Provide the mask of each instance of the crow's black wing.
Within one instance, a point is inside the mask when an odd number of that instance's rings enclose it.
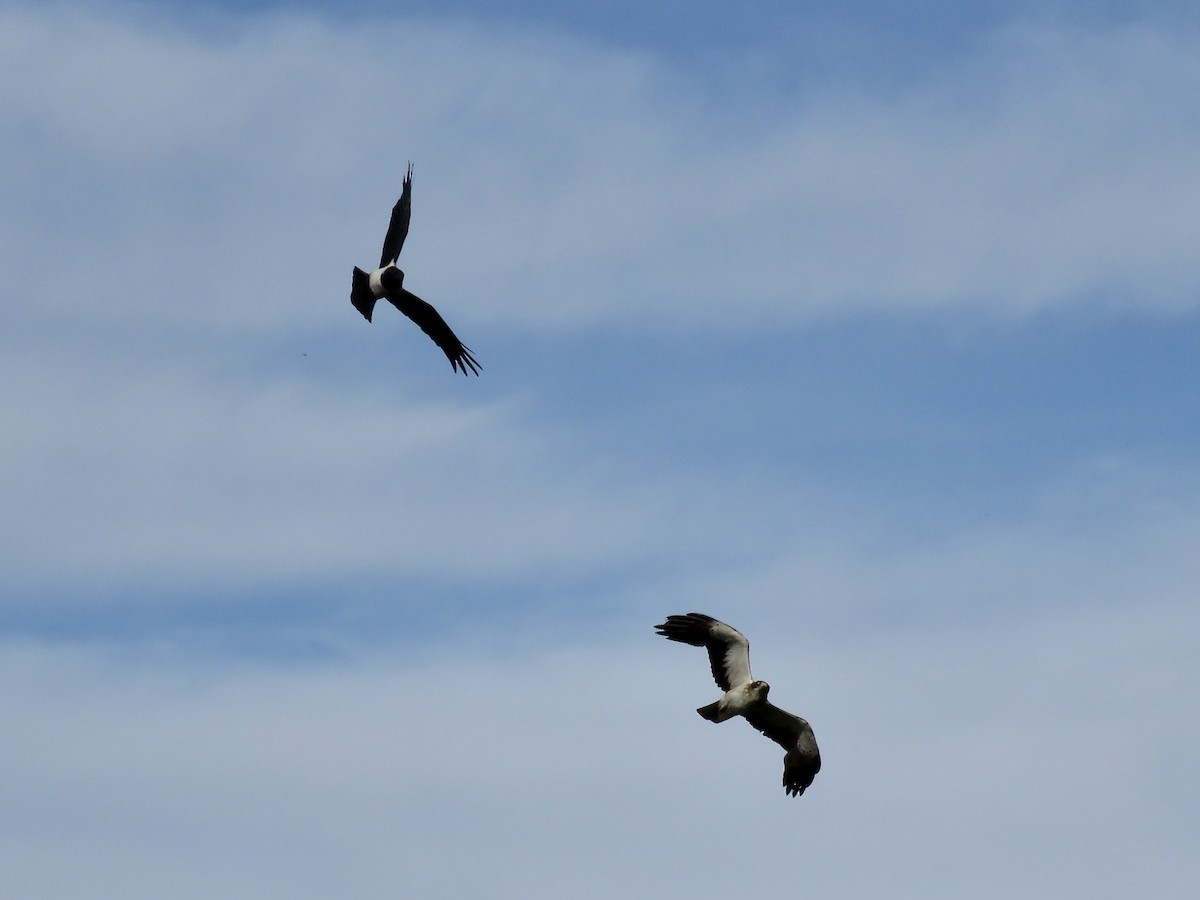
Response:
[[[412,165],[410,162],[403,184],[402,195],[393,208],[389,225],[382,249],[380,268],[383,268],[395,262],[400,253],[408,232],[411,216],[411,199]]]
[[[442,349],[450,361],[453,369],[466,375],[468,369],[477,376],[481,367],[468,348],[464,346],[434,307],[407,290],[402,290],[398,298],[387,298],[401,312],[409,318]]]

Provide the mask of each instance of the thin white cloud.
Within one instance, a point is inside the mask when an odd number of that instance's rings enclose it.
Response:
[[[399,389],[351,395],[303,384],[223,385],[209,375],[193,383],[188,372],[156,368],[149,378],[112,373],[31,375],[33,364],[8,370],[6,401],[16,437],[0,466],[8,485],[3,531],[12,585],[89,585],[100,593],[148,580],[155,584],[178,579],[246,584],[265,578],[288,582],[349,572],[435,577],[457,582],[587,573],[600,565],[633,564],[675,553],[683,534],[695,538],[707,528],[694,513],[712,498],[689,500],[685,485],[632,479],[624,466],[603,465],[561,431],[532,424],[518,403],[456,404],[418,400]]]
[[[1033,308],[1098,293],[1146,308],[1194,302],[1191,138],[1192,36],[1139,29],[1001,33],[990,58],[882,99],[809,89],[800,103],[754,101],[754,113],[706,109],[681,78],[650,58],[534,35],[399,20],[368,36],[366,25],[298,16],[265,16],[207,31],[85,8],[4,9],[3,141],[16,160],[6,171],[15,199],[0,219],[0,245],[18,302],[6,310],[5,402],[13,440],[3,472],[13,486],[4,525],[17,571],[40,571],[55,557],[60,573],[242,569],[302,573],[326,566],[442,569],[471,545],[470,569],[494,573],[669,552],[681,530],[707,531],[702,545],[761,541],[777,514],[737,500],[739,485],[707,495],[661,471],[636,479],[572,442],[569,422],[532,432],[513,407],[380,406],[351,384],[357,401],[255,375],[242,382],[247,337],[367,341],[398,321],[384,316],[369,334],[345,301],[348,267],[372,261],[405,158],[418,160],[410,281],[465,333],[647,319],[688,328],[749,328],[854,310],[975,306],[994,312]],[[723,521],[707,525],[692,511],[720,508]]]
[[[209,33],[80,11],[39,13],[6,9],[5,143],[48,190],[28,197],[5,226],[6,247],[50,265],[65,246],[96,276],[86,299],[27,280],[22,287],[63,315],[87,315],[99,295],[109,315],[180,319],[192,328],[305,325],[337,321],[349,264],[370,262],[406,159],[419,166],[409,276],[433,298],[449,298],[465,322],[523,329],[620,322],[696,328],[755,328],[861,311],[972,308],[987,315],[1019,313],[1088,299],[1158,311],[1193,307],[1197,291],[1195,208],[1200,192],[1190,152],[1197,138],[1196,35],[1140,27],[1011,29],[997,34],[989,56],[878,98],[811,84],[800,99],[744,95],[744,106],[712,108],[662,62],[559,37],[398,20],[383,27],[294,16],[265,17]],[[161,286],[182,250],[195,266],[165,304]],[[39,222],[42,203],[60,219],[69,200],[91,207],[75,220]]]
[[[611,328],[762,331],[876,309],[1009,315],[1092,299],[1154,312],[1195,306],[1195,35],[1136,28],[1014,30],[997,34],[991,55],[878,98],[827,85],[715,107],[666,62],[550,35],[401,20],[382,26],[273,14],[204,28],[83,6],[0,10],[1,261],[8,275],[0,385],[5,421],[0,524],[11,634],[49,631],[23,616],[26,593],[62,616],[115,593],[337,582],[342,576],[500,591],[510,605],[456,625],[445,643],[384,625],[333,665],[257,665],[188,654],[168,640],[87,637],[88,649],[9,640],[0,656],[0,715],[13,739],[0,743],[0,826],[12,851],[0,881],[16,897],[507,896],[997,896],[1185,896],[1196,882],[1194,660],[1197,506],[1194,472],[1072,450],[1075,474],[1023,489],[997,520],[927,527],[895,482],[886,496],[842,495],[793,464],[714,473],[589,445],[588,398],[553,419],[516,387],[453,378],[437,352],[391,317],[366,330],[345,299],[349,266],[372,262],[406,159],[418,163],[409,281],[468,335],[578,330]],[[700,608],[746,629],[780,703],[812,719],[826,755],[825,771],[800,802],[782,796],[779,751],[743,725],[711,728],[690,710],[713,697],[702,654],[652,637],[659,616]],[[394,338],[397,355],[419,346],[447,388],[392,384],[353,361]],[[523,584],[571,584],[595,573],[591,599],[564,590],[552,613],[516,599]],[[324,376],[254,356],[310,349]],[[750,872],[716,871],[715,852],[746,859]]]
[[[734,884],[759,896],[789,896],[799,864],[814,892],[833,897],[870,894],[884,880],[892,897],[1127,895],[1141,887],[1182,899],[1194,883],[1195,723],[1189,704],[1200,684],[1191,638],[1199,624],[1190,586],[1197,581],[1195,504],[1137,471],[1107,463],[1045,491],[1035,513],[913,546],[849,532],[793,547],[763,573],[711,564],[691,581],[634,585],[609,597],[622,638],[593,636],[577,612],[547,623],[525,614],[461,623],[453,638],[431,643],[405,634],[334,666],[211,664],[164,645],[137,651],[9,643],[0,672],[2,715],[19,739],[0,749],[7,779],[0,823],[23,847],[8,883],[61,894],[87,880],[93,896],[151,896],[175,889],[322,896],[339,882],[367,894],[395,881],[415,896],[602,896],[651,889],[656,896],[723,897]],[[756,674],[773,682],[775,700],[814,722],[825,756],[825,769],[801,802],[786,799],[778,784],[780,751],[741,723],[714,729],[691,711],[714,696],[703,652],[655,639],[650,627],[665,614],[703,609],[730,619],[751,636]],[[747,861],[747,872],[704,868],[715,845]],[[67,851],[79,862],[45,879],[44,863]]]
[[[240,667],[194,673],[165,659],[117,662],[60,648],[9,646],[5,653],[3,715],[20,742],[5,742],[3,828],[23,849],[6,866],[5,881],[25,897],[60,896],[87,883],[91,897],[212,896],[326,896],[334,884],[368,894],[401,884],[408,896],[608,896],[648,891],[657,896],[721,897],[733,887],[764,897],[790,896],[800,871],[815,894],[843,896],[870,894],[883,883],[895,897],[1129,895],[1141,886],[1163,897],[1187,897],[1197,871],[1190,844],[1196,724],[1178,700],[1200,685],[1188,638],[1197,624],[1193,604],[1150,602],[1135,611],[1039,615],[944,633],[889,632],[837,639],[787,621],[769,633],[752,630],[758,673],[772,680],[779,702],[809,716],[822,743],[826,766],[805,798],[791,801],[779,788],[780,751],[740,722],[714,728],[691,711],[714,695],[703,652],[658,641],[643,620],[644,639],[585,649],[551,636],[528,656],[459,658],[450,645],[407,665],[404,654],[347,669],[281,670]],[[714,854],[743,860],[736,870],[717,865]],[[69,852],[73,866],[47,866]]]

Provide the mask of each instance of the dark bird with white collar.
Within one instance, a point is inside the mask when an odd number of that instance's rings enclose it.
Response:
[[[402,195],[394,206],[383,246],[379,268],[369,274],[357,267],[353,269],[351,303],[370,323],[376,300],[386,299],[421,328],[442,350],[450,361],[453,370],[466,375],[468,370],[478,376],[480,366],[468,348],[464,346],[434,307],[404,288],[404,273],[395,265],[408,232],[411,215],[412,164],[410,163],[403,184]]]

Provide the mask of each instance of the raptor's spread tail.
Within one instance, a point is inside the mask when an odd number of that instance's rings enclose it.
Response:
[[[719,714],[718,710],[720,702],[719,700],[708,705],[701,707],[696,710],[698,714],[708,721],[716,723],[723,721]]]

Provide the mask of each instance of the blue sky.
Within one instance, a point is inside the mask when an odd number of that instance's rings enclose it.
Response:
[[[1197,880],[1195,586],[1200,580],[1199,354],[1200,20],[1185,4],[885,4],[359,4],[0,4],[0,259],[8,277],[0,336],[5,437],[0,455],[0,700],[4,895],[35,897],[719,897],[728,895],[861,897],[1189,896]],[[655,638],[653,624],[696,609],[745,630],[774,700],[813,722],[825,768],[801,800],[782,795],[779,750],[739,722],[714,728],[692,711],[716,697],[702,653]],[[415,164],[412,229],[404,250],[407,286],[437,306],[485,366],[480,379],[455,377],[438,349],[389,307],[368,326],[348,304],[350,267],[373,262],[408,160]],[[715,854],[745,860],[737,872],[713,866]]]

